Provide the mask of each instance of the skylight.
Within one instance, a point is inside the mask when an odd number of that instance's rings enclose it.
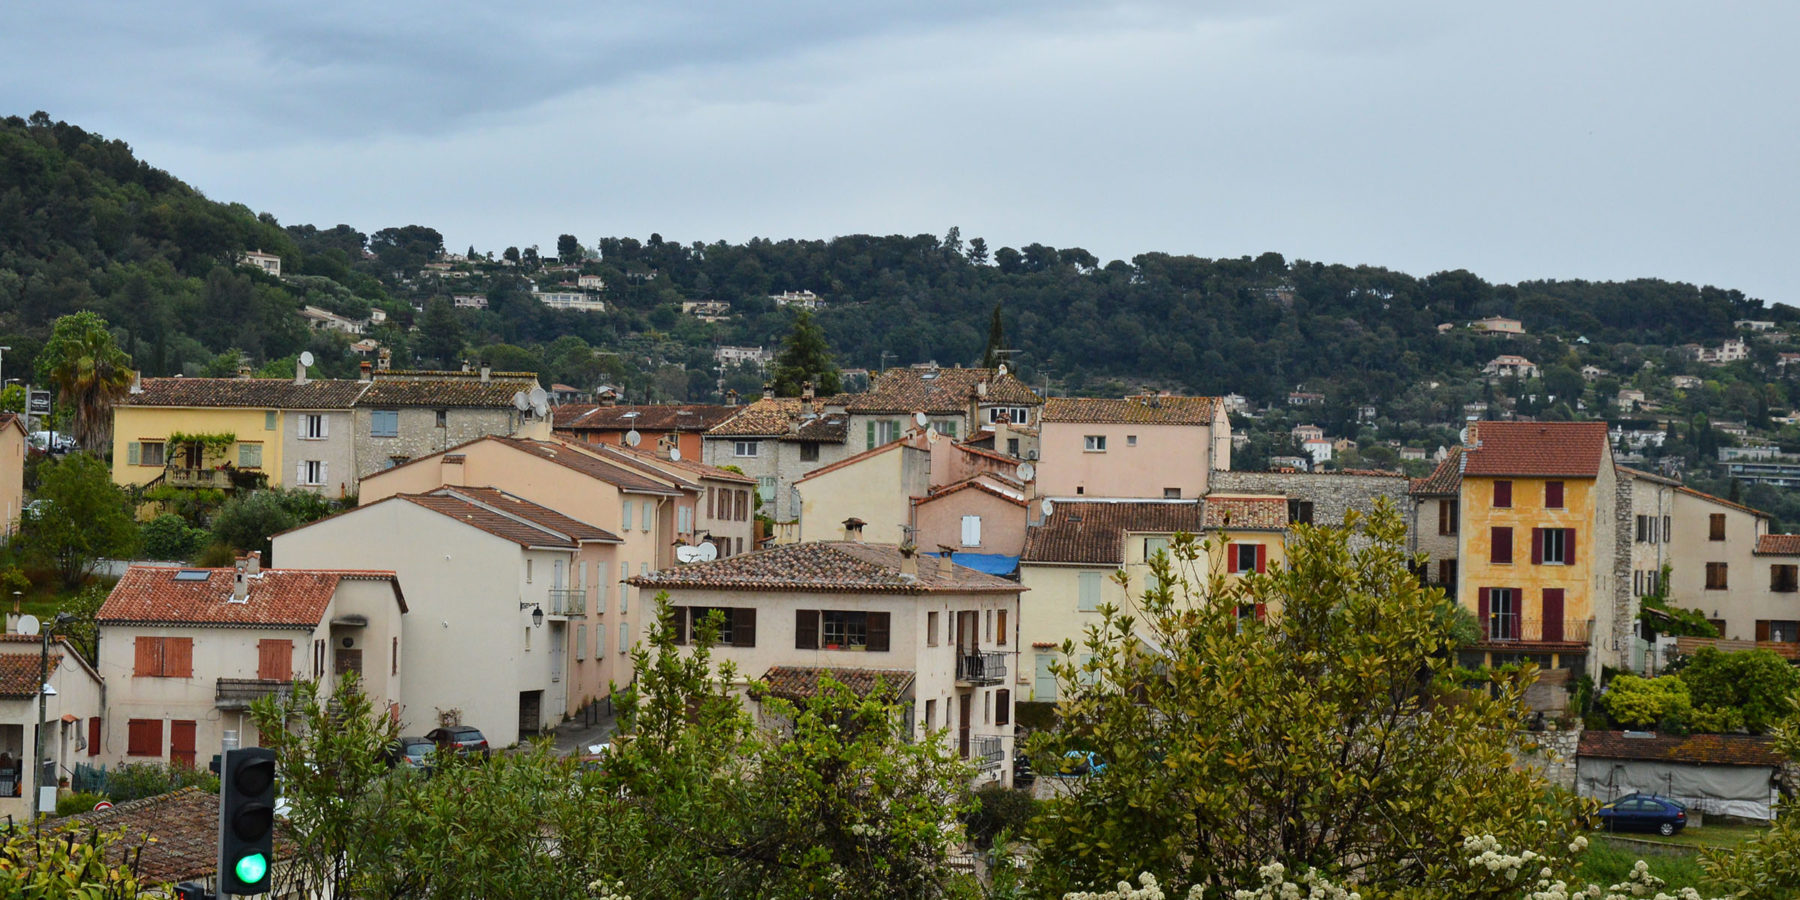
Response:
[[[174,580],[179,581],[204,581],[209,579],[211,573],[210,570],[200,569],[181,569],[174,576]]]

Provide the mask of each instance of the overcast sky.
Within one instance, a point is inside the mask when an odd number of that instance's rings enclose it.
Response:
[[[995,245],[1083,246],[1106,260],[1156,250],[1216,257],[1276,250],[1292,258],[1389,266],[1419,274],[1461,266],[1494,280],[1655,276],[1735,287],[1769,300],[1799,303],[1800,166],[1800,2],[1453,2],[1413,0],[1120,3],[774,0],[751,3],[426,3],[314,0],[285,12],[224,0],[25,2],[0,31],[0,108],[21,116],[38,109],[133,145],[142,157],[222,200],[241,202],[291,223],[435,226],[452,249],[555,244],[558,233],[704,240],[945,231],[952,224]]]

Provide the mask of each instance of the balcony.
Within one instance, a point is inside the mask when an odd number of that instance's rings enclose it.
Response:
[[[171,465],[166,467],[164,473],[164,484],[180,488],[209,488],[223,490],[232,490],[233,484],[230,472],[221,469],[189,468]]]
[[[586,592],[585,588],[553,588],[548,591],[548,604],[545,611],[548,616],[578,616],[584,614]]]
[[[959,684],[976,685],[1001,684],[1007,676],[1006,661],[1007,653],[997,652],[967,652],[958,654],[956,679]]]
[[[248,709],[252,702],[266,696],[274,696],[285,702],[291,695],[293,682],[285,680],[243,679],[219,678],[217,682],[215,706],[220,709],[230,709],[235,710]]]
[[[1592,619],[1570,619],[1545,621],[1539,618],[1526,618],[1514,615],[1492,615],[1482,625],[1481,645],[1486,646],[1526,647],[1534,645],[1586,647],[1589,643],[1592,627]]]
[[[1005,758],[1003,738],[999,736],[974,736],[969,739],[968,760],[977,763],[983,770],[998,768]]]

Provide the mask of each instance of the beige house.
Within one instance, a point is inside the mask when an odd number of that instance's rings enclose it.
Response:
[[[39,735],[59,778],[69,776],[75,765],[99,754],[105,703],[104,685],[97,672],[66,639],[53,639],[49,648],[47,679],[42,675],[45,664],[43,636],[16,634],[17,616],[9,616],[9,633],[0,637],[0,816],[10,816],[14,822],[29,821],[33,794],[39,786]],[[45,697],[44,730],[39,732],[39,689],[47,683],[52,691]],[[54,813],[53,803],[46,808]]]
[[[844,520],[854,518],[867,522],[866,533],[870,542],[898,544],[907,542],[912,524],[912,499],[926,495],[931,487],[932,454],[926,437],[915,430],[903,437],[810,472],[794,481],[794,491],[800,497],[799,541],[826,540],[841,534]]]
[[[1412,538],[1411,551],[1423,554],[1427,583],[1443,588],[1448,596],[1456,597],[1460,520],[1461,446],[1450,449],[1429,476],[1413,481],[1410,486],[1411,508],[1410,534]]]
[[[27,446],[27,437],[20,415],[13,413],[0,413],[0,518],[0,534],[11,535],[17,528],[24,501],[23,477]]]
[[[1207,493],[1211,472],[1230,469],[1231,427],[1223,404],[1215,397],[1184,397],[1141,395],[1121,399],[1051,398],[1044,407],[1037,480],[1041,494],[1053,497],[1192,499]]]
[[[586,703],[608,695],[611,683],[629,682],[629,663],[621,659],[635,635],[625,620],[630,608],[608,609],[620,537],[508,493],[486,488],[440,487],[427,493],[395,495],[278,535],[273,542],[277,557],[301,565],[333,564],[388,569],[409,585],[414,606],[404,625],[402,729],[418,734],[442,724],[467,724],[480,728],[494,747],[505,747],[560,723]]]
[[[679,642],[686,642],[698,617],[721,609],[725,625],[714,657],[733,662],[744,679],[761,681],[773,692],[802,702],[816,694],[819,678],[827,675],[864,693],[882,688],[911,706],[910,717],[918,734],[935,733],[981,768],[980,782],[1011,783],[1014,723],[1009,673],[1016,665],[1021,585],[939,560],[911,555],[894,546],[849,540],[785,545],[724,560],[677,567],[632,580],[649,593],[667,591]]]
[[[256,746],[259,740],[247,709],[255,698],[287,691],[296,678],[317,679],[328,692],[345,673],[356,672],[375,706],[399,712],[402,660],[409,649],[402,639],[401,619],[408,608],[393,570],[262,568],[255,553],[227,570],[133,565],[97,612],[100,635],[98,669],[110,685],[99,756],[106,762],[160,762],[182,766],[205,766],[230,734],[242,746]]]
[[[489,435],[512,435],[526,425],[529,418],[515,406],[514,396],[539,386],[534,372],[493,372],[485,365],[472,372],[383,370],[375,373],[354,407],[355,471],[359,479],[417,458]]]
[[[755,549],[755,522],[749,511],[749,501],[756,482],[748,476],[689,459],[673,447],[663,447],[653,452],[609,445],[589,445],[600,458],[667,481],[684,492],[675,502],[674,512],[676,540],[683,544],[712,543],[719,558]]]
[[[1002,365],[995,368],[942,368],[932,363],[879,373],[865,393],[840,395],[830,400],[833,410],[840,408],[849,415],[848,432],[854,450],[869,450],[897,439],[910,428],[923,427],[955,439],[973,440],[1001,425],[1015,432],[1037,426],[1044,400]],[[996,451],[1007,450],[1006,437],[1000,437]],[[920,415],[926,420],[922,427],[917,423]]]

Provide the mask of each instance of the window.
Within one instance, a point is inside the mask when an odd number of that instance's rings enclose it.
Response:
[[[128,755],[135,756],[161,757],[163,753],[163,743],[162,739],[163,723],[161,719],[130,719],[127,724],[128,728]]]
[[[1459,529],[1459,509],[1458,502],[1453,499],[1439,499],[1438,504],[1438,534],[1443,535],[1450,535],[1457,534]]]
[[[804,462],[817,462],[820,458],[820,445],[816,442],[802,442],[800,446],[800,459]]]
[[[1127,446],[1128,448],[1137,446],[1137,435],[1127,435]]]
[[[957,435],[957,422],[954,420],[946,420],[942,421],[933,421],[929,423],[932,430],[940,434],[955,438]]]
[[[404,456],[389,456],[382,462],[382,470],[394,468],[405,464],[410,461],[410,457]]]
[[[760,442],[756,441],[736,441],[734,445],[733,456],[741,458],[750,458],[757,457],[759,453]]]
[[[390,674],[398,676],[398,646],[399,638],[396,636],[391,639]]]
[[[151,637],[140,636],[135,639],[134,677],[168,677],[187,678],[192,677],[192,638]]]
[[[1517,589],[1508,588],[1484,588],[1480,590],[1478,616],[1481,621],[1484,637],[1490,640],[1517,640],[1520,635],[1519,624],[1520,614]]]
[[[995,724],[1001,726],[1009,725],[1011,709],[1010,696],[1010,689],[1001,689],[995,692]]]
[[[326,482],[327,465],[323,460],[304,460],[298,464],[297,476],[300,484],[310,486],[323,486]]]
[[[165,453],[166,445],[162,442],[144,442],[141,446],[140,465],[160,467],[165,466]]]
[[[261,468],[263,447],[262,443],[243,443],[238,445],[238,464],[241,469]]]
[[[851,612],[825,611],[822,618],[822,641],[826,649],[866,647],[868,643],[867,624],[867,613]]]
[[[1726,519],[1724,514],[1710,514],[1709,519],[1709,541],[1725,541]]]
[[[263,680],[288,681],[293,679],[293,642],[288,640],[264,639],[258,642],[258,678]]]
[[[929,611],[927,617],[926,640],[928,646],[938,646],[939,642],[939,625],[940,615],[938,611]]]
[[[439,409],[435,411],[435,426],[439,428],[446,428],[447,424],[448,410],[444,409]]]
[[[886,612],[796,610],[795,649],[825,650],[862,648],[872,652],[884,652],[890,650],[890,614]]]
[[[317,440],[326,439],[328,430],[327,419],[323,414],[304,414],[300,417],[301,439]]]
[[[977,515],[966,515],[961,518],[961,542],[964,547],[978,547],[982,544],[981,529],[981,517]]]
[[[1101,604],[1102,572],[1081,572],[1078,576],[1078,611],[1089,612],[1097,611]]]
[[[988,424],[996,424],[1004,414],[1009,424],[1020,425],[1029,425],[1029,407],[991,407],[986,410],[986,420]]]
[[[1106,452],[1106,435],[1086,435],[1084,438],[1084,448],[1085,452]]]
[[[1537,528],[1533,530],[1533,564],[1572,565],[1575,561],[1575,529]]]
[[[1757,641],[1768,642],[1791,643],[1800,641],[1800,621],[1790,620],[1757,620],[1755,624],[1755,637]]]
[[[274,411],[265,411],[265,430],[270,431],[274,431],[278,429],[277,418],[277,413]]]
[[[1564,508],[1564,481],[1546,481],[1545,486],[1545,499],[1544,504],[1546,509],[1559,509]]]
[[[1495,481],[1493,487],[1493,508],[1510,508],[1512,504],[1512,481]]]
[[[1287,503],[1289,524],[1312,524],[1314,520],[1314,503],[1309,500],[1289,499]]]
[[[1009,456],[1018,457],[1020,452],[1020,443],[1018,438],[1007,438],[1007,452]]]
[[[1705,566],[1705,590],[1728,590],[1728,564],[1723,562],[1707,562]]]
[[[1144,558],[1147,562],[1158,553],[1167,553],[1170,546],[1170,539],[1166,537],[1145,537],[1144,542]]]
[[[1226,548],[1227,566],[1231,574],[1244,574],[1264,571],[1266,566],[1266,546],[1261,544],[1239,543],[1229,543]]]
[[[936,699],[929,699],[925,701],[924,714],[924,719],[923,723],[926,730],[931,730],[935,728],[936,706]]]
[[[1665,515],[1662,518],[1661,541],[1668,542],[1672,540],[1672,517]]]
[[[399,433],[399,410],[382,410],[378,409],[371,412],[370,436],[380,438],[397,437]]]
[[[1512,545],[1513,531],[1511,527],[1497,527],[1491,527],[1490,562],[1494,564],[1511,564],[1513,560],[1513,550]]]
[[[672,607],[676,644],[687,644],[692,636],[696,636],[701,626],[716,612],[720,617],[719,630],[716,640],[718,646],[755,647],[756,609],[750,608],[703,607]]]
[[[1800,567],[1792,564],[1771,565],[1771,591],[1787,593],[1800,591]]]
[[[1058,694],[1056,677],[1051,668],[1055,658],[1051,651],[1040,651],[1034,655],[1034,666],[1033,699],[1040,702],[1055,701]]]
[[[1165,487],[1163,490],[1163,499],[1177,500],[1181,499],[1181,489],[1178,487]]]

